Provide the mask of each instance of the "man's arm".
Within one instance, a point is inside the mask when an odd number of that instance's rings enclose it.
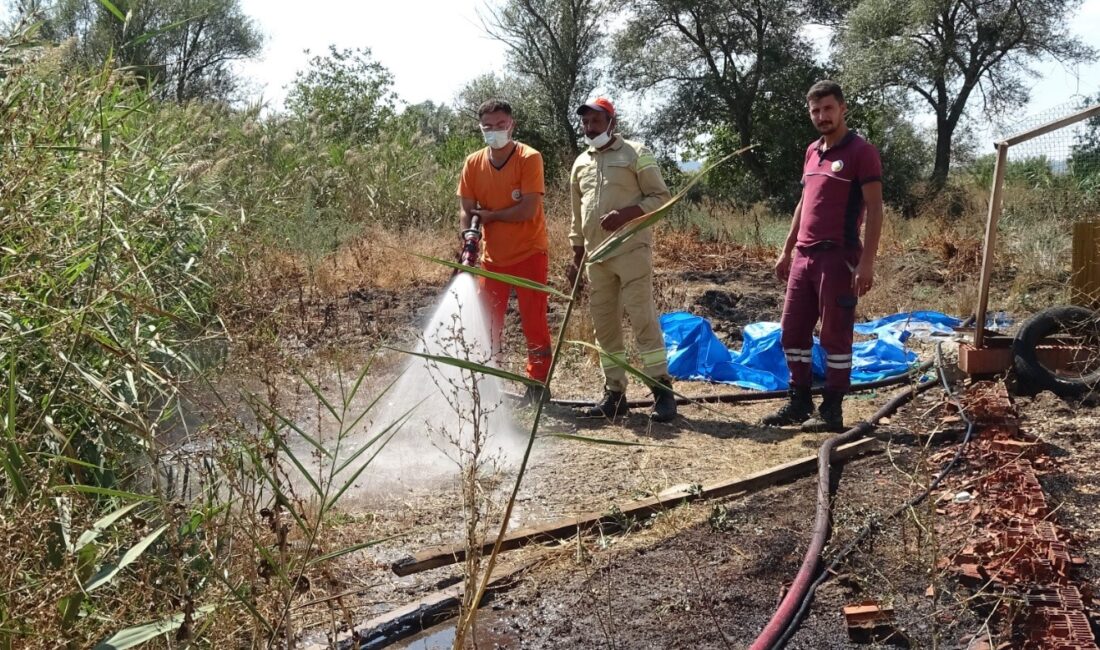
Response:
[[[526,221],[534,218],[543,199],[542,194],[532,193],[522,195],[520,201],[511,207],[499,210],[476,210],[481,216],[482,224],[497,222],[505,222],[516,223]]]
[[[883,216],[882,189],[881,180],[862,185],[862,194],[866,208],[863,252],[853,277],[853,287],[858,297],[863,295],[873,287],[874,267],[880,241]]]
[[[576,284],[585,252],[581,193],[577,176],[577,170],[575,166],[571,171],[570,178],[571,212],[571,224],[569,237],[574,257],[567,269],[566,275],[570,289]]]
[[[460,197],[460,210],[459,214],[460,218],[460,232],[470,228],[472,216],[477,210],[476,208],[477,204],[475,200],[465,197]]]
[[[791,225],[781,253],[774,267],[776,277],[781,281],[787,281],[789,275],[793,251],[797,241],[800,225],[802,200],[801,197],[794,210]]]
[[[656,210],[671,199],[671,194],[661,175],[659,167],[654,156],[648,149],[642,148],[639,152],[638,158],[635,164],[635,172],[642,197],[639,204],[613,210],[600,218],[601,225],[605,230],[613,231],[634,220]]]

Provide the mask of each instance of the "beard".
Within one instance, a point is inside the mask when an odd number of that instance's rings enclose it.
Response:
[[[836,131],[837,127],[836,123],[832,122],[826,122],[824,123],[814,124],[818,132],[823,135],[829,135]]]

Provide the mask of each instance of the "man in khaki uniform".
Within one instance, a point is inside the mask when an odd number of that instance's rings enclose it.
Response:
[[[614,132],[615,110],[611,102],[602,96],[577,108],[583,124],[587,149],[578,156],[571,170],[572,222],[570,237],[575,257],[567,272],[572,285],[586,251],[593,251],[628,223],[658,208],[671,198],[653,154],[641,144],[624,139]],[[606,352],[624,358],[625,349],[622,318],[624,312],[629,317],[641,358],[643,372],[660,383],[652,388],[655,402],[649,417],[655,421],[666,422],[676,417],[676,404],[667,367],[667,358],[653,295],[652,268],[652,231],[645,229],[600,262],[587,264],[590,306],[597,344]],[[601,364],[605,379],[605,393],[601,402],[584,411],[584,416],[614,418],[627,413],[627,372],[606,356],[601,354]]]

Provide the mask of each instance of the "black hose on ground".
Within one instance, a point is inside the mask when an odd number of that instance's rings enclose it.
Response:
[[[868,521],[860,531],[833,559],[820,573],[804,595],[800,606],[788,624],[783,634],[772,647],[776,649],[783,648],[799,627],[810,607],[817,588],[834,573],[839,564],[860,544],[870,535],[878,531],[885,522],[896,518],[922,502],[941,484],[944,479],[958,464],[972,436],[975,425],[955,393],[951,389],[946,377],[942,353],[942,343],[938,343],[936,350],[938,376],[949,399],[954,403],[967,426],[964,436],[952,458],[926,488],[890,513],[885,519],[880,520],[873,518]]]
[[[682,405],[697,403],[734,403],[788,398],[788,393],[785,389],[775,391],[739,392],[692,397],[679,395],[676,399],[677,404]],[[903,374],[875,381],[852,384],[849,392],[867,391],[908,382],[914,377],[922,374],[933,366],[933,362],[925,362]],[[592,400],[566,399],[551,399],[550,403],[558,406],[569,407],[583,407],[592,405]],[[653,405],[653,399],[630,400],[627,405],[631,408],[641,408]],[[505,396],[515,400],[521,399],[520,395],[505,391]],[[816,395],[823,393],[823,387],[816,387],[812,392]]]
[[[817,568],[831,527],[831,456],[834,449],[840,445],[870,433],[881,419],[893,414],[896,410],[922,392],[935,385],[937,379],[931,378],[898,393],[867,420],[860,423],[845,432],[829,438],[820,448],[818,460],[818,486],[817,507],[811,539],[802,564],[784,597],[764,629],[751,645],[749,650],[762,650],[780,647],[779,640],[784,634],[810,587],[811,579]]]

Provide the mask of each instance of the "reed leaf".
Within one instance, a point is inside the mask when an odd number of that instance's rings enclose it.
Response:
[[[435,362],[456,367],[478,373],[488,375],[515,382],[533,386],[542,386],[542,382],[531,378],[467,360],[446,356],[429,354],[409,351],[387,346],[388,349]]]
[[[156,622],[127,628],[118,632],[94,646],[94,650],[127,650],[177,630],[183,625],[186,616],[182,612]],[[197,608],[192,615],[192,619],[197,619],[217,609],[213,604]]]
[[[664,445],[649,443],[632,442],[628,441],[563,433],[548,432],[539,435],[542,437],[553,437],[573,441],[599,445],[617,446],[638,447],[682,448],[684,447],[673,445]]]
[[[72,492],[131,500],[150,502],[155,502],[161,500],[153,495],[140,494],[109,488],[90,485],[76,484],[67,484],[52,487],[54,492]]]
[[[143,538],[136,544],[125,552],[117,564],[105,566],[83,586],[84,592],[90,592],[108,583],[124,568],[138,559],[163,533],[168,527],[167,523]]]
[[[345,548],[330,552],[312,559],[307,564],[307,566],[312,566],[367,548],[377,545],[381,543],[402,537],[402,535],[394,535],[388,537],[361,543]]]
[[[142,502],[135,502],[117,509],[97,520],[88,530],[81,534],[76,543],[75,548],[78,549],[82,548],[86,545],[95,541],[103,531],[130,512],[142,504]]]
[[[298,458],[291,449],[282,436],[274,434],[273,438],[278,446],[283,449],[285,454],[297,468],[302,476],[307,482],[320,499],[324,499],[325,492]]]
[[[725,156],[707,167],[694,176],[680,191],[667,202],[655,210],[624,225],[620,232],[612,236],[591,252],[588,258],[588,263],[597,263],[606,259],[617,249],[632,239],[641,231],[652,226],[666,217],[673,206],[677,203],[712,170],[727,161],[752,149],[756,145],[752,145],[738,150]]]
[[[424,255],[409,251],[402,251],[411,255],[463,272],[495,280],[514,286],[533,290],[548,294],[564,300],[570,300],[569,296],[547,285],[523,278],[511,275],[488,271],[482,268],[468,266],[460,263]]]

